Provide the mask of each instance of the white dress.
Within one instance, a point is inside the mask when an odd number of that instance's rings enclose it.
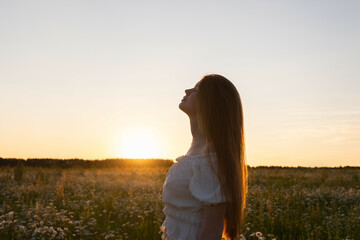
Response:
[[[160,227],[162,233],[162,239],[165,240],[169,239],[174,240],[196,240],[199,232],[202,220],[202,213],[204,205],[210,205],[225,202],[225,198],[221,192],[220,184],[216,173],[212,170],[210,160],[217,170],[216,153],[210,153],[210,159],[209,159],[205,153],[193,155],[184,155],[176,158],[176,162],[172,165],[167,174],[163,187],[162,199],[165,205],[163,212],[167,216]]]

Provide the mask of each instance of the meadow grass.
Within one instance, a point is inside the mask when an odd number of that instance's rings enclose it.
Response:
[[[164,167],[144,167],[122,168],[87,169],[76,168],[66,169],[23,167],[20,180],[16,168],[2,167],[0,171],[0,239],[145,239],[160,239],[159,227],[166,216],[162,213],[163,204],[161,200],[162,187],[168,168]],[[245,213],[245,226],[244,239],[360,239],[360,168],[331,169],[281,168],[249,168],[249,188]]]

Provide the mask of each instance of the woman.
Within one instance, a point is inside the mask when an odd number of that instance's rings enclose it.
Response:
[[[163,210],[166,216],[165,220],[160,228],[163,232],[162,239],[181,240],[220,240],[222,237],[226,239],[239,239],[242,229],[247,189],[247,169],[245,163],[245,153],[242,103],[238,92],[233,84],[227,79],[220,75],[213,74],[204,76],[193,88],[185,90],[186,94],[179,105],[180,109],[187,114],[190,120],[192,140],[191,146],[186,154],[177,158],[167,174],[163,187],[163,199],[165,206]]]

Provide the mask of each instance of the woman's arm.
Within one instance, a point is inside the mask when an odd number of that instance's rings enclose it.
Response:
[[[223,231],[225,214],[225,203],[222,203],[214,205],[207,206],[209,205],[205,205],[203,212],[203,218],[200,230],[198,237],[198,240],[221,240]]]

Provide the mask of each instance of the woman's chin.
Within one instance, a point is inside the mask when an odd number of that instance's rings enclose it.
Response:
[[[184,107],[182,101],[178,106],[180,110],[184,111]]]
[[[187,113],[187,110],[185,105],[184,107],[184,102],[181,102],[178,106],[180,110],[184,111],[183,112]]]

